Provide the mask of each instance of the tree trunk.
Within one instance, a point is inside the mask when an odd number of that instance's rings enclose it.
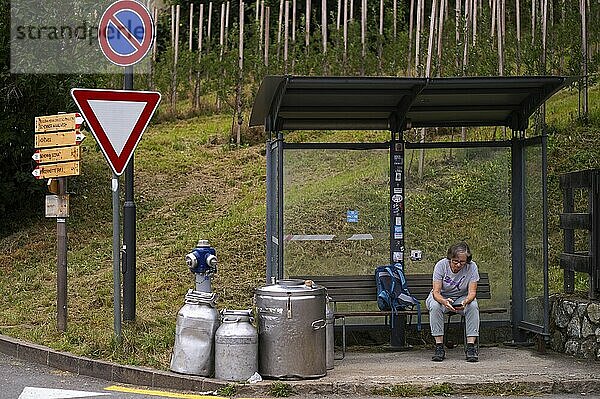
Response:
[[[269,60],[270,35],[270,7],[267,6],[265,9],[265,18],[264,41],[264,64],[266,68],[266,72],[268,72]]]
[[[442,61],[443,39],[443,30],[445,10],[446,0],[441,0],[440,3],[439,20],[437,40],[437,76],[442,76]]]
[[[409,45],[407,61],[407,76],[411,76],[411,65],[412,55],[413,33],[413,28],[415,0],[410,0],[409,23]]]
[[[468,63],[468,47],[469,39],[468,41],[470,23],[471,21],[470,17],[471,13],[471,0],[465,0],[465,7],[464,14],[465,24],[464,33],[465,35],[463,39],[464,44],[463,53],[463,75],[465,74]]]
[[[310,37],[311,17],[311,0],[306,0],[306,31],[305,44],[307,52],[308,55],[308,53],[310,41]]]
[[[279,58],[280,45],[281,41],[283,17],[283,12],[284,0],[280,0],[279,7],[278,23],[277,40],[277,58]]]
[[[180,12],[180,5],[176,5],[175,12],[175,23],[174,46],[173,74],[172,81],[172,97],[171,95],[172,102],[171,107],[174,114],[176,113],[177,103],[177,86],[178,82],[177,75],[178,57],[179,45],[179,34]]]
[[[397,36],[397,0],[393,0],[393,36],[395,40]]]
[[[239,9],[239,36],[238,59],[238,81],[236,95],[236,112],[237,116],[236,137],[236,143],[239,148],[241,145],[241,130],[243,122],[242,105],[243,72],[244,56],[244,2],[240,0]]]
[[[520,0],[516,0],[515,11],[516,9],[516,34],[517,38],[516,67],[516,72],[519,76],[521,72],[521,35],[521,23],[520,4]]]
[[[436,28],[437,0],[433,0],[432,3],[430,17],[430,25],[428,43],[428,47],[427,56],[425,77],[428,78],[431,76],[431,66],[433,50],[433,46]]]
[[[534,44],[535,40],[535,32],[536,18],[535,20],[536,12],[536,0],[531,0],[531,41],[532,45]]]
[[[460,20],[462,12],[461,7],[462,0],[456,0],[455,7],[455,43],[456,63],[456,67],[457,75],[460,68],[460,27]]]
[[[422,15],[421,11],[423,6],[423,0],[417,0],[417,9],[416,30],[415,53],[415,68],[416,76],[420,75],[419,71],[420,61],[420,45],[421,27]]]
[[[348,29],[348,0],[344,0],[343,11],[343,46],[344,50],[343,54],[343,58],[344,72],[347,64],[347,59]]]
[[[193,3],[190,3],[189,25],[189,36],[188,49],[191,53],[192,50],[193,40],[193,11],[194,7]]]
[[[284,48],[283,52],[284,64],[284,74],[288,74],[288,40],[289,32],[288,28],[289,24],[289,9],[290,7],[289,0],[285,0],[284,23]]]
[[[211,39],[212,16],[213,10],[213,2],[209,2],[208,18],[207,25],[207,52],[210,51]]]
[[[327,52],[327,0],[321,0],[321,26],[322,38],[323,50],[324,56]]]
[[[363,0],[361,6],[361,43],[362,47],[361,56],[362,54],[361,74],[364,75],[365,73],[365,69],[366,47],[366,31],[367,9],[367,0]]]
[[[201,3],[199,13],[198,36],[198,42],[197,53],[198,51],[197,60],[199,65],[202,56],[203,40],[203,28],[204,8],[204,4]],[[198,68],[196,75],[194,103],[194,107],[197,112],[200,108],[201,86],[201,81],[200,68]]]
[[[473,0],[474,2],[472,13],[472,44],[474,48],[476,46],[477,38],[477,22],[478,8],[477,6],[478,0]]]
[[[378,66],[379,76],[383,75],[383,59],[382,61],[383,55],[383,39],[384,17],[384,1],[380,0],[379,15],[379,26],[378,49]]]
[[[581,40],[582,62],[582,75],[583,77],[582,82],[583,86],[582,95],[582,119],[587,122],[588,116],[588,49],[587,26],[587,4],[586,0],[580,0],[581,29]]]
[[[496,12],[497,43],[498,59],[499,64],[498,69],[499,76],[504,76],[504,60],[503,56],[502,35],[502,26],[501,9],[501,5],[497,3]]]
[[[297,7],[296,0],[292,0],[292,32],[291,34],[292,38],[292,42],[295,43],[296,39],[296,21],[297,17],[296,13]]]

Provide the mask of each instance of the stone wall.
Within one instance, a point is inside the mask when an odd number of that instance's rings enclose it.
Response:
[[[553,350],[566,353],[577,357],[600,360],[600,302],[586,299],[574,296],[563,295],[554,295],[550,297],[550,304],[551,308],[550,321],[551,345]]]

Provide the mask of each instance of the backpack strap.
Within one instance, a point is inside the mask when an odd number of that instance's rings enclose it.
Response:
[[[420,303],[414,296],[410,295],[407,285],[405,277],[403,271],[400,267],[394,267],[393,271],[389,266],[385,269],[392,275],[396,272],[395,275],[397,275],[401,283],[401,292],[398,296],[398,298],[407,303],[411,303],[414,308],[416,305],[417,311],[417,330],[421,332],[421,308]],[[394,293],[395,283],[396,283],[392,276],[392,295]],[[392,310],[397,309],[393,305]]]
[[[391,281],[390,296],[390,325],[393,330],[394,326],[395,317],[397,314],[396,298],[394,296],[395,288],[396,284],[396,280],[394,277],[394,273],[391,267],[389,266],[388,266],[384,269],[389,273]]]

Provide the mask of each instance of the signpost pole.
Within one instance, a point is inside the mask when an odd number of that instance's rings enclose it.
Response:
[[[121,342],[121,297],[120,264],[120,234],[119,213],[120,209],[119,204],[119,176],[113,172],[112,185],[113,224],[113,264],[114,296],[114,328],[117,341]]]
[[[134,156],[132,155],[129,163],[125,170],[125,199],[124,208],[123,237],[126,251],[123,274],[123,320],[134,321],[136,316],[136,206],[134,200]],[[126,66],[124,74],[124,90],[133,90],[133,66]]]
[[[60,216],[57,220],[57,327],[60,332],[65,332],[67,327],[67,227],[66,218]],[[66,194],[66,177],[62,177],[58,179],[58,195],[63,196]]]

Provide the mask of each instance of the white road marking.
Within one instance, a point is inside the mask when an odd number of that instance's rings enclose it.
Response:
[[[81,398],[88,397],[103,396],[110,395],[109,393],[89,392],[83,391],[67,390],[55,389],[32,387],[25,387],[18,399],[58,399]]]

